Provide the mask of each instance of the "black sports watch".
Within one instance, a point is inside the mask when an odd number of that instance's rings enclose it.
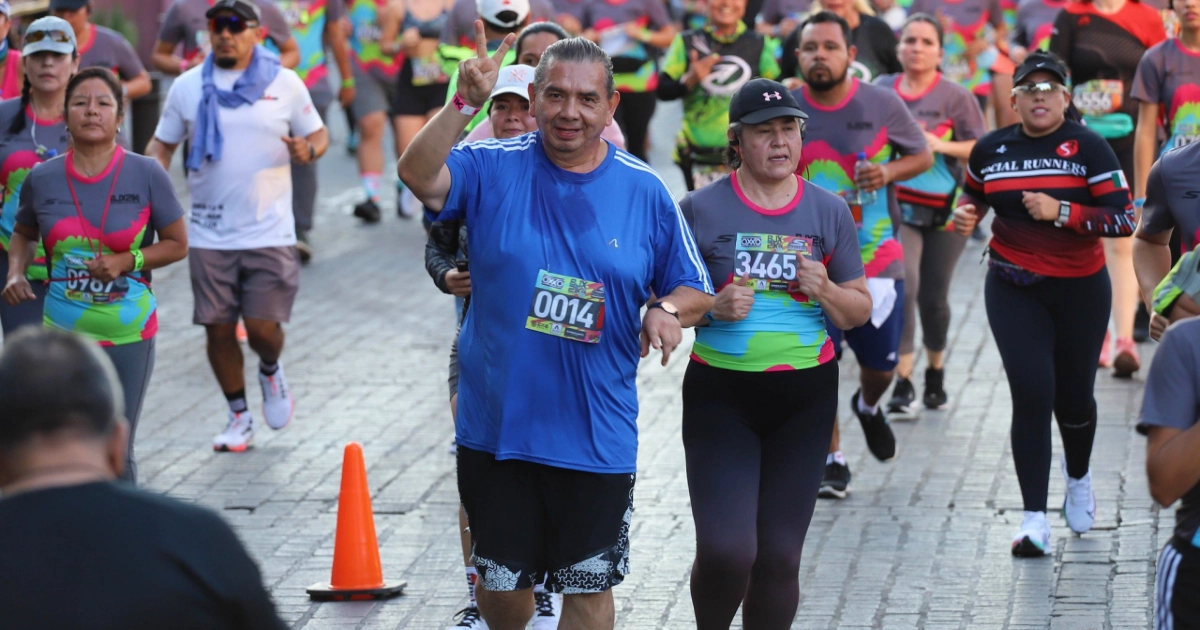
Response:
[[[653,309],[658,308],[673,316],[679,321],[679,311],[671,302],[659,301],[649,304],[648,309]]]

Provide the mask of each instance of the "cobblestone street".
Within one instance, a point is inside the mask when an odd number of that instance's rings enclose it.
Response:
[[[387,191],[383,223],[366,227],[348,214],[358,189],[353,164],[340,144],[345,135],[340,113],[331,115],[336,143],[323,163],[314,262],[305,269],[283,359],[298,405],[293,423],[278,433],[260,426],[255,448],[243,454],[213,453],[209,441],[224,425],[227,408],[206,362],[202,329],[191,325],[191,296],[185,263],[155,274],[160,306],[157,365],[136,443],[144,486],[217,509],[231,522],[256,558],[283,617],[296,628],[445,628],[467,601],[457,527],[457,497],[445,376],[454,315],[453,300],[436,290],[422,267],[424,236],[419,223],[397,220]],[[1158,510],[1149,495],[1144,470],[1145,440],[1134,432],[1145,369],[1132,381],[1115,380],[1104,370],[1096,377],[1100,421],[1092,463],[1098,506],[1096,526],[1082,538],[1069,533],[1059,512],[1052,512],[1055,554],[1042,560],[1014,560],[1008,546],[1023,514],[1009,446],[1010,399],[999,356],[990,335],[983,306],[981,244],[972,242],[961,259],[950,297],[954,313],[947,364],[948,409],[894,424],[901,450],[898,459],[883,465],[872,459],[847,404],[858,379],[851,352],[842,361],[841,411],[843,449],[855,474],[848,500],[819,503],[808,536],[802,567],[800,611],[792,628],[1146,629],[1150,627],[1155,559],[1173,524],[1172,510]],[[647,359],[639,371],[641,437],[632,542],[632,575],[615,590],[618,629],[694,629],[688,578],[694,542],[680,432],[680,387],[687,359],[681,351],[667,368]],[[311,603],[303,588],[330,575],[343,445],[352,439],[364,445],[385,577],[408,580],[405,595],[385,602]],[[655,166],[672,183],[680,180],[668,156],[679,110],[662,104],[654,128]],[[1057,465],[1061,450],[1055,430],[1055,457],[1050,486],[1050,506],[1060,505],[1065,487]],[[258,386],[247,360],[250,408],[261,418]],[[1153,348],[1142,345],[1143,365],[1148,365]],[[920,390],[924,364],[918,360],[916,384]]]

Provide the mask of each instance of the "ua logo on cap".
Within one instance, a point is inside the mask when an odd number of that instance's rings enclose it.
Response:
[[[782,97],[778,91],[772,92],[763,92],[764,100],[768,102],[773,99],[782,100]]]

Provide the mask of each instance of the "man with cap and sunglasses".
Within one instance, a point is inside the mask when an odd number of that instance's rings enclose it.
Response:
[[[175,76],[201,64],[212,49],[206,14],[213,5],[213,0],[174,0],[163,17],[151,61],[155,68],[168,75]],[[286,68],[296,68],[300,61],[299,45],[291,34],[285,16],[273,0],[252,0],[262,12],[260,22],[265,42],[278,53],[282,66]],[[177,48],[181,54],[176,54]]]
[[[213,440],[214,450],[244,452],[253,437],[253,420],[246,403],[242,352],[235,333],[239,316],[244,319],[250,346],[259,356],[259,382],[263,389],[265,421],[274,429],[284,428],[292,418],[295,405],[279,360],[284,341],[283,323],[289,321],[299,282],[290,163],[311,164],[328,149],[328,134],[303,82],[294,71],[280,67],[278,57],[260,45],[260,9],[249,0],[218,0],[208,12],[213,51],[204,64],[185,73],[172,85],[162,117],[147,152],[167,167],[179,144],[186,138],[191,142],[186,161],[192,203],[189,231],[191,277],[195,301],[194,322],[206,328],[209,360],[230,408],[227,428]]]
[[[80,57],[80,69],[91,67],[103,67],[113,71],[121,81],[125,97],[131,100],[142,97],[151,91],[152,85],[150,78],[133,48],[123,35],[113,30],[90,22],[93,12],[92,0],[51,0],[49,6],[51,13],[69,22],[77,38]]]
[[[853,219],[845,200],[798,176],[807,116],[783,84],[762,78],[749,81],[731,97],[726,158],[733,172],[688,195],[680,204],[718,291],[712,310],[698,325],[693,353],[684,378],[682,430],[697,549],[691,575],[691,593],[699,628],[728,628],[740,604],[748,624],[757,619],[756,627],[787,627],[795,616],[799,597],[799,565],[805,535],[814,510],[837,413],[839,368],[825,322],[849,330],[868,322],[872,307]]]

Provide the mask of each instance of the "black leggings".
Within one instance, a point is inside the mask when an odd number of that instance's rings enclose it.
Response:
[[[625,145],[627,151],[642,160],[648,162],[646,146],[649,124],[656,108],[657,98],[655,91],[647,92],[621,92],[618,106],[613,117],[620,127],[625,137]]]
[[[683,384],[683,433],[689,490],[697,538],[697,549],[691,577],[691,592],[698,630],[727,630],[741,603],[745,630],[788,629],[795,617],[799,599],[799,569],[803,544],[814,510],[837,412],[838,368],[836,361],[805,370],[778,372],[742,372],[717,368],[693,361],[688,365]]]
[[[1051,464],[1051,415],[1058,421],[1069,476],[1080,479],[1087,473],[1096,429],[1097,409],[1093,393],[1099,357],[1110,315],[1111,289],[1108,272],[1102,267],[1096,274],[1081,278],[1049,278],[1026,288],[1012,285],[989,270],[985,284],[985,301],[989,321],[1008,379],[1013,401],[1011,446],[1025,511],[1047,511],[1048,475]]]

